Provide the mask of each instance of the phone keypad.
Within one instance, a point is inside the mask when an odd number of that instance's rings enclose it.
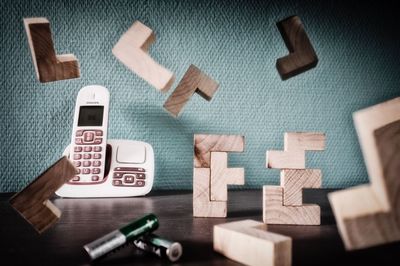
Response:
[[[100,160],[102,157],[103,147],[98,145],[103,145],[103,130],[77,130],[75,134],[75,141],[74,154],[72,155],[73,163],[77,169],[76,176],[71,179],[69,183],[74,184],[85,183],[96,183],[103,182],[104,177],[100,177],[102,165],[102,163]],[[80,174],[85,175],[90,175],[87,177],[83,176],[79,176]]]
[[[131,167],[116,167],[115,169],[114,167],[113,181],[113,185],[116,186],[124,186],[137,187],[141,187],[145,186],[145,180],[146,178],[145,169],[141,168]]]

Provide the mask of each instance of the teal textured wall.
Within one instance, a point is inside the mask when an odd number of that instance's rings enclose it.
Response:
[[[1,115],[0,172],[0,192],[19,190],[59,157],[70,139],[75,98],[81,87],[92,84],[105,85],[111,92],[111,105],[109,123],[109,138],[142,140],[152,144],[156,154],[155,189],[187,189],[192,187],[193,133],[211,133],[242,134],[246,136],[245,153],[230,155],[230,166],[244,166],[246,173],[246,188],[256,188],[266,184],[278,184],[280,171],[265,169],[265,150],[283,148],[283,132],[288,131],[322,131],[327,133],[327,149],[323,152],[308,153],[307,166],[323,169],[323,187],[345,187],[367,182],[368,178],[352,121],[352,112],[400,95],[400,44],[394,4],[389,2],[385,4],[347,1],[130,1],[53,1],[47,0],[33,1],[7,0],[0,3],[1,36],[0,41],[1,81],[0,104]],[[210,103],[195,95],[187,105],[181,118],[175,119],[163,110],[162,106],[168,95],[160,93],[116,60],[111,52],[112,47],[135,20],[140,20],[155,31],[158,41],[150,48],[151,57],[177,74],[173,89],[192,62],[220,83],[220,88]],[[47,17],[50,21],[57,53],[74,53],[79,60],[82,78],[43,84],[36,80],[22,19],[33,16]],[[275,22],[294,14],[300,15],[320,60],[316,68],[286,81],[281,80],[275,68],[275,59],[288,54]]]

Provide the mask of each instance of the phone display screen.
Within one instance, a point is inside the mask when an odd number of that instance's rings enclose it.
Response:
[[[102,126],[104,106],[81,106],[80,108],[78,122],[78,126]]]

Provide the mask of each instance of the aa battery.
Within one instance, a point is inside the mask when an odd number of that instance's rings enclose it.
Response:
[[[106,255],[116,249],[126,244],[131,241],[135,240],[147,233],[150,233],[158,228],[159,225],[157,217],[153,214],[149,214],[128,224],[127,225],[104,236],[90,243],[85,245],[84,248],[89,255],[92,260],[100,258]]]
[[[171,241],[160,237],[154,234],[147,234],[135,240],[134,243],[136,247],[142,250],[155,254],[161,258],[165,258],[173,262],[177,261],[181,256],[183,251],[180,243]]]

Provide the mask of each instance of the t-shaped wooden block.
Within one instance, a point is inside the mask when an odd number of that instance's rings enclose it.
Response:
[[[61,215],[60,210],[55,207],[49,200],[49,199],[54,193],[57,190],[74,176],[76,172],[76,168],[72,164],[66,157],[63,157],[40,175],[21,191],[13,196],[10,200],[10,204],[40,233],[46,230],[56,223]]]
[[[45,18],[39,17],[37,18],[24,18],[24,24],[35,69],[37,78],[41,82],[47,82],[67,79],[78,78],[80,75],[79,64],[77,58],[72,54],[56,55],[51,34],[49,21]]]
[[[208,101],[210,101],[217,90],[219,85],[211,78],[204,73],[194,65],[190,65],[190,66],[175,90],[173,92],[168,98],[164,104],[164,108],[174,117],[178,117],[186,103],[188,102],[194,93],[198,94]]]
[[[167,91],[172,85],[174,81],[174,74],[170,71],[160,65],[148,55],[148,50],[150,46],[155,40],[155,35],[151,29],[139,21],[135,21],[131,27],[122,36],[112,50],[112,52],[117,59],[122,62],[125,66],[145,80],[157,89],[163,92]]]
[[[400,240],[400,116],[400,97],[394,99],[354,113],[353,118],[369,175],[371,183],[331,193],[328,195],[337,223],[340,234],[347,250],[361,249]]]

